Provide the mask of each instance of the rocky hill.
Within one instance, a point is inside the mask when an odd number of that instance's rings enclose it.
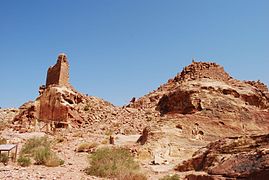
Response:
[[[240,81],[233,78],[218,64],[210,62],[193,62],[173,78],[152,92],[138,99],[133,98],[129,105],[118,107],[100,98],[80,93],[69,83],[69,64],[66,54],[60,54],[55,65],[48,69],[46,85],[40,86],[39,95],[36,100],[25,103],[18,110],[13,112],[12,128],[21,133],[41,131],[51,135],[63,130],[69,141],[65,146],[73,145],[82,140],[102,142],[102,139],[114,138],[116,146],[126,146],[143,165],[144,169],[152,174],[156,172],[175,172],[173,167],[178,167],[176,172],[187,167],[192,161],[192,155],[201,148],[216,140],[226,137],[235,138],[250,136],[248,146],[252,137],[259,137],[263,134],[269,133],[269,92],[267,86],[259,81]],[[77,157],[72,150],[68,149],[63,151],[72,156]],[[80,138],[75,139],[77,132],[81,134]],[[262,172],[267,168],[259,167]],[[263,147],[267,147],[267,143],[263,143]],[[183,179],[187,174],[181,174]],[[139,143],[135,143],[139,136]],[[216,150],[215,154],[221,154]],[[205,169],[199,169],[208,173]],[[157,177],[151,175],[153,179]],[[75,159],[72,163],[76,164]]]
[[[140,98],[128,106],[156,113],[159,113],[162,119],[170,120],[176,120],[183,125],[192,126],[196,123],[205,131],[204,135],[209,134],[213,136],[226,136],[237,135],[241,133],[246,133],[248,134],[268,132],[269,114],[268,115],[269,105],[269,98],[268,89],[265,84],[264,84],[259,81],[240,81],[233,78],[227,73],[225,72],[223,67],[214,63],[198,62],[194,62],[183,69],[184,70],[172,79],[168,80],[167,84],[162,85],[156,90]]]

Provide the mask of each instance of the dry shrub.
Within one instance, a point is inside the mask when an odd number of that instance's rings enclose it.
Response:
[[[51,144],[47,137],[35,137],[30,139],[29,139],[22,148],[21,153],[20,151],[20,156],[24,156],[31,157],[35,160],[35,164],[40,165],[45,165],[51,167],[59,166],[59,165],[63,164],[63,160],[62,160],[59,158],[57,156],[51,149]]]
[[[32,154],[36,151],[35,150],[41,147],[46,147],[44,148],[50,149],[50,143],[47,137],[33,137],[35,138],[28,139],[24,146],[23,145],[21,152],[20,152],[21,154],[34,155]]]
[[[18,164],[23,167],[26,167],[31,165],[31,159],[28,157],[24,156],[20,156],[17,160]]]
[[[77,133],[76,131],[73,135],[73,137],[83,137],[83,132],[79,131]]]
[[[118,175],[117,178],[119,180],[147,180],[147,177],[145,175],[138,173],[127,173],[129,174],[124,174],[126,175],[122,174]]]
[[[108,139],[103,139],[101,142],[101,144],[108,144],[109,140],[108,142]]]
[[[2,131],[7,127],[7,123],[2,121],[0,121],[0,131]]]
[[[90,175],[102,177],[115,178],[119,179],[142,180],[146,179],[146,177],[138,173],[139,169],[139,166],[137,162],[135,162],[129,151],[126,150],[121,148],[102,148],[100,149],[99,149],[89,157],[90,167],[86,168],[86,173]]]
[[[179,180],[180,179],[178,175],[176,174],[172,175],[167,175],[160,179],[161,180]]]
[[[78,146],[77,151],[78,152],[90,152],[90,151],[98,146],[98,144],[94,142],[95,143],[83,143]]]
[[[61,165],[64,164],[64,161],[59,158],[59,157],[54,154],[50,155],[45,161],[45,165],[48,167],[56,167]]]
[[[9,160],[8,154],[6,153],[1,153],[0,156],[0,163],[1,161],[4,165],[8,165],[7,164]]]
[[[7,142],[8,141],[4,138],[0,138],[0,144],[6,144]]]
[[[35,164],[40,165],[44,165],[46,162],[50,157],[51,156],[52,156],[51,150],[47,147],[41,147],[43,146],[39,147],[36,149],[35,150],[34,154],[33,154],[34,156]]]

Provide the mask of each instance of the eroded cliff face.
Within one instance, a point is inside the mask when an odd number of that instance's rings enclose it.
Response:
[[[45,90],[39,98],[38,101],[40,102],[39,119],[42,121],[48,122],[52,121],[66,123],[73,123],[80,124],[82,123],[82,119],[78,113],[76,113],[75,106],[82,102],[82,100],[83,96],[80,94],[73,91],[65,86],[49,86],[49,87],[45,89]]]
[[[203,78],[201,79],[181,82],[180,86],[162,96],[157,105],[157,109],[163,114],[170,113],[174,113],[191,114],[200,111],[216,111],[225,113],[226,112],[238,112],[242,109],[252,109],[263,110],[269,108],[269,102],[267,97],[264,92],[259,91],[256,87],[239,81],[232,80],[227,82],[223,81],[216,81],[215,79]]]

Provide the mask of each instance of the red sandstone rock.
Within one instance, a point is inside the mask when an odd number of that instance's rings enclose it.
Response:
[[[178,171],[188,171],[192,170],[201,171],[205,171],[212,175],[220,175],[224,177],[235,178],[262,179],[269,179],[269,154],[264,151],[264,150],[269,148],[269,134],[267,135],[254,136],[244,137],[240,137],[226,138],[209,144],[209,145],[195,153],[192,159],[185,161],[174,169]]]

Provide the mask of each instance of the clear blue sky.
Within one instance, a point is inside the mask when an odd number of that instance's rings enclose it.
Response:
[[[0,107],[17,107],[29,100],[37,98],[39,86],[45,82],[47,68],[56,62],[57,55],[61,52],[65,52],[68,56],[71,67],[71,82],[75,88],[81,92],[100,97],[117,105],[126,104],[133,96],[139,97],[153,90],[181,71],[183,67],[191,63],[192,57],[199,61],[214,61],[224,66],[226,70],[235,78],[243,80],[260,80],[269,85],[269,0],[263,0],[128,0],[46,0],[42,1],[32,0],[0,0],[0,7]]]

